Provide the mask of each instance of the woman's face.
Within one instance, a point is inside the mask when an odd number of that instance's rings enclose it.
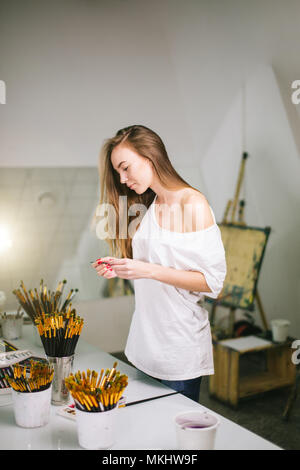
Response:
[[[140,194],[144,193],[150,186],[152,184],[153,174],[151,162],[147,159],[141,156],[129,147],[123,144],[120,144],[114,148],[111,154],[111,162],[114,169],[119,173],[121,184],[125,184],[137,193]]]

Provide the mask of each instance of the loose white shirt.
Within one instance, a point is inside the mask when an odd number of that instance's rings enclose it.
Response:
[[[194,292],[183,289],[155,280],[143,278],[134,280],[135,306],[125,351],[128,360],[140,370],[158,379],[171,380],[186,380],[201,376],[214,374],[212,342],[208,312],[199,301],[204,300],[204,296],[216,298],[222,289],[226,273],[226,259],[220,231],[211,207],[214,224],[207,228],[196,232],[173,232],[160,227],[156,219],[155,208],[155,196],[132,240],[133,258],[143,261],[182,270],[198,271],[203,273],[211,292]]]

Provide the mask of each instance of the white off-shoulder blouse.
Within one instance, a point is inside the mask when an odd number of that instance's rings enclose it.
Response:
[[[174,232],[161,228],[156,220],[155,209],[156,196],[143,218],[132,240],[133,258],[147,262],[183,270],[199,271],[203,273],[211,292],[194,292],[179,288],[151,279],[134,279],[135,307],[125,350],[128,360],[139,369],[156,378],[167,380],[186,380],[201,376],[214,374],[213,355],[211,333],[207,310],[198,301],[203,300],[205,296],[216,298],[222,289],[226,274],[226,264],[225,253],[220,230],[217,224],[213,211],[210,207],[214,220],[214,224],[204,230],[193,232]]]

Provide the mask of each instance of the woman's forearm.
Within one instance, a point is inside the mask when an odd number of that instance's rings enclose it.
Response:
[[[175,287],[185,289],[189,291],[202,292],[211,292],[211,290],[207,284],[204,275],[200,272],[196,271],[192,271],[180,270],[170,267],[166,267],[161,265],[149,263],[149,278],[155,280],[171,285]]]

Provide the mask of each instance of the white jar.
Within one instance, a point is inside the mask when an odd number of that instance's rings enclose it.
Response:
[[[285,319],[276,319],[271,321],[272,333],[273,341],[276,342],[285,342],[287,338],[290,324],[290,321]]]
[[[116,419],[118,411],[118,406],[117,406],[111,410],[100,412],[93,412],[83,411],[76,409],[77,433],[80,446],[83,448],[91,450],[111,448],[115,441],[115,437]]]
[[[21,427],[30,428],[40,427],[45,425],[49,422],[50,416],[51,392],[51,385],[48,389],[37,392],[18,392],[12,389],[13,406],[16,424]]]
[[[177,448],[181,450],[214,450],[217,429],[220,424],[219,418],[214,414],[202,411],[189,410],[191,411],[181,412],[175,416],[175,421],[177,444]]]

